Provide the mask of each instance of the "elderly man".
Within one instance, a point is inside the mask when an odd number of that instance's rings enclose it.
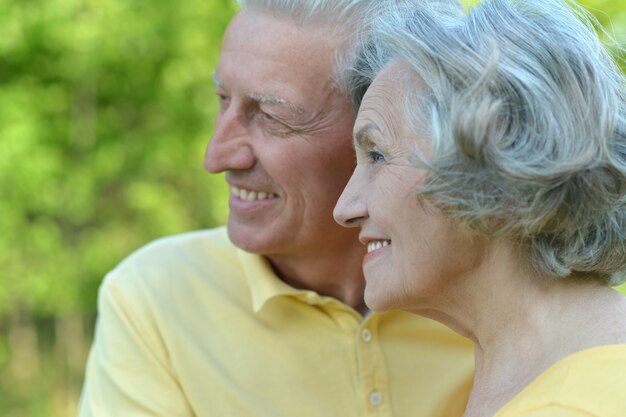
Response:
[[[354,230],[340,227],[333,221],[332,210],[355,165],[350,138],[354,118],[347,94],[336,87],[336,57],[348,54],[354,23],[374,4],[384,4],[379,0],[249,0],[228,26],[215,76],[220,106],[215,133],[207,149],[205,166],[210,173],[224,172],[231,191],[228,227],[196,232],[157,241],[133,254],[106,277],[100,291],[97,333],[90,357],[80,412],[80,416],[235,416],[242,417],[395,416],[454,417],[462,414],[472,375],[473,354],[470,343],[435,322],[405,313],[368,314],[364,305],[361,265],[365,250]]]

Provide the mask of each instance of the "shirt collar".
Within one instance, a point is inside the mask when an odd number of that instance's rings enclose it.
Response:
[[[320,295],[314,291],[294,288],[280,279],[273,270],[268,260],[264,257],[259,255],[249,253],[236,247],[237,255],[243,268],[246,279],[250,288],[254,312],[258,313],[268,301],[281,297],[289,296],[300,300],[304,303],[312,305],[334,305],[344,309],[353,311],[352,309],[334,298]]]
[[[293,296],[297,298],[301,298],[310,304],[321,303],[323,298],[313,291],[297,289],[289,285],[276,276],[268,260],[262,256],[249,253],[237,248],[237,255],[240,261],[251,292],[254,312],[258,313],[268,301],[274,298],[282,296]]]

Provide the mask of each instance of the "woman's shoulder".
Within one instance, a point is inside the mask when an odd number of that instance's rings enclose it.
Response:
[[[494,417],[533,417],[626,416],[626,358],[626,344],[616,344],[587,349],[573,354],[559,361],[544,372],[501,409]]]

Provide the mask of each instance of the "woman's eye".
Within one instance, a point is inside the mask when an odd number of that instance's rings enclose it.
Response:
[[[384,161],[385,159],[384,155],[380,152],[376,150],[372,150],[368,152],[368,155],[371,162],[376,163]]]

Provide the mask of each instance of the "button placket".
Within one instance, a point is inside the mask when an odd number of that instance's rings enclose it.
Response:
[[[369,402],[372,406],[376,407],[380,406],[383,402],[383,398],[382,394],[378,391],[372,391],[369,396]]]
[[[365,409],[366,415],[370,416],[385,417],[392,416],[392,412],[388,396],[387,387],[388,376],[384,356],[378,335],[379,316],[370,316],[362,323],[358,332],[355,336],[357,353],[359,359],[358,364],[360,368],[360,383],[362,399]]]
[[[372,332],[367,328],[366,328],[361,331],[361,338],[364,342],[368,343],[371,342],[372,338]]]

